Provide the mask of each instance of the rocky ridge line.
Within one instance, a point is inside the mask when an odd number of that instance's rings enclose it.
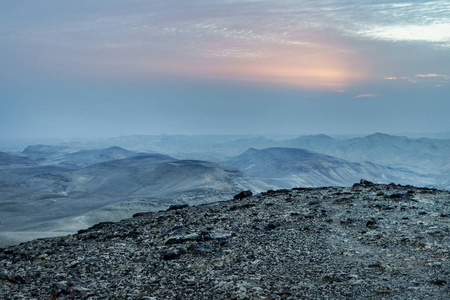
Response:
[[[450,299],[450,193],[446,191],[391,184],[383,185],[362,181],[352,187],[342,188],[334,187],[270,191],[254,196],[243,194],[232,200],[192,207],[175,205],[166,211],[136,214],[133,218],[114,223],[101,223],[72,236],[37,240],[0,250],[0,299],[298,299],[303,298],[326,299]]]

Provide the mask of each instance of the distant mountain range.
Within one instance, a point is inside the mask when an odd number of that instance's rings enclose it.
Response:
[[[303,136],[298,138],[285,140],[251,136],[139,136],[52,145],[30,145],[21,152],[0,152],[0,243],[9,243],[34,237],[74,231],[101,221],[112,221],[127,217],[139,211],[164,209],[173,204],[185,203],[196,204],[228,199],[240,191],[249,189],[258,192],[274,189],[298,187],[347,186],[364,179],[379,183],[396,183],[450,189],[450,141],[424,138],[417,139],[379,134],[340,140],[326,135]],[[122,147],[128,145],[131,150]]]
[[[441,140],[424,138],[414,139],[377,133],[366,137],[338,140],[325,135],[305,136],[292,140],[280,142],[279,145],[284,147],[301,148],[329,155],[356,162],[368,161],[392,167],[401,167],[420,172],[442,172],[450,169],[450,140]]]
[[[117,146],[136,151],[162,153],[180,159],[194,159],[221,162],[233,156],[239,155],[250,148],[261,149],[279,147],[304,149],[332,156],[354,162],[363,162],[367,161],[391,167],[399,167],[422,173],[439,173],[448,171],[450,167],[450,139],[412,138],[376,133],[365,137],[345,138],[335,138],[325,135],[316,135],[302,136],[294,139],[276,140],[260,136],[172,136],[168,135],[152,136],[130,136],[96,140],[83,141],[60,144],[73,149],[84,150],[100,149]]]
[[[136,152],[127,150],[123,148],[115,146],[105,149],[83,150],[78,150],[75,148],[71,148],[67,146],[41,145],[33,145],[25,148],[22,154],[32,159],[41,164],[57,165],[77,168],[91,165],[93,164],[105,162],[113,160],[125,158],[137,155]]]

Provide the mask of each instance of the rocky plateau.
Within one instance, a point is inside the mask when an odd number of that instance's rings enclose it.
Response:
[[[351,187],[302,188],[270,191],[255,195],[248,192],[237,195],[231,200],[193,206],[173,205],[166,211],[139,213],[128,219],[117,222],[101,223],[70,236],[34,240],[0,250],[0,299],[277,299],[450,299],[450,192],[412,186],[375,184],[363,180]]]

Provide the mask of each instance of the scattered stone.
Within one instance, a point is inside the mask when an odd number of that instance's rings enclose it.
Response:
[[[191,207],[186,204],[174,206],[165,211],[134,214],[133,218],[114,223],[101,223],[70,236],[37,240],[0,250],[0,299],[256,299],[449,299],[450,254],[450,192],[393,184],[385,185],[362,181],[352,187],[300,188],[289,190],[269,191],[256,196]]]
[[[359,184],[365,187],[375,186],[374,185],[374,183],[363,179],[361,179]]]
[[[443,286],[447,285],[447,281],[446,280],[438,279],[431,282],[435,285],[442,286]]]
[[[391,295],[391,292],[389,291],[380,291],[376,292],[376,295],[381,296],[387,296]]]
[[[367,220],[366,227],[368,228],[372,228],[372,229],[377,227],[377,222],[373,219],[368,221]]]
[[[344,220],[341,220],[340,223],[342,225],[351,225],[356,222],[356,220],[352,218],[348,218]]]
[[[182,249],[178,249],[176,250],[172,250],[163,254],[162,256],[163,260],[171,260],[176,259],[183,255],[184,254],[186,254],[186,250]]]
[[[349,198],[343,197],[345,198],[339,198],[335,200],[334,199],[334,204],[339,205],[348,205],[354,202],[353,201],[353,200]]]
[[[272,223],[268,223],[265,227],[266,230],[273,230],[280,226],[280,223],[270,222]]]
[[[189,207],[189,205],[187,204],[181,204],[177,205],[169,205],[171,206],[167,209],[170,210],[178,210],[183,209]]]
[[[206,255],[211,254],[215,252],[216,252],[216,250],[212,245],[206,244],[201,244],[193,249],[193,253],[199,255]]]
[[[235,200],[240,200],[244,199],[253,195],[253,193],[249,190],[245,190],[247,191],[243,191],[238,194],[237,194],[232,198]]]

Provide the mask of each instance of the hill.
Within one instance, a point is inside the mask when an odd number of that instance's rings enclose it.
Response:
[[[301,148],[333,156],[351,161],[358,162],[368,161],[387,166],[399,168],[406,168],[412,171],[427,173],[438,173],[450,170],[450,140],[441,140],[425,138],[416,139],[379,133],[368,135],[369,136],[341,140],[332,138],[324,135],[306,136],[279,143],[284,147]]]
[[[379,185],[362,181],[352,187],[336,187],[271,191],[239,200],[232,200],[191,207],[174,206],[165,211],[137,214],[132,218],[116,223],[101,223],[70,236],[37,240],[0,250],[0,298],[5,299],[23,298],[30,299],[104,299],[108,298],[147,299],[354,299],[448,299],[450,295],[449,228],[450,192],[409,186]]]
[[[305,187],[336,186],[348,186],[362,177],[378,183],[383,183],[396,182],[400,183],[419,182],[424,185],[433,183],[432,179],[415,173],[404,170],[398,170],[366,162],[364,163],[356,163],[310,151],[302,149],[292,148],[270,148],[260,150],[250,149],[242,154],[227,160],[223,163],[228,166],[238,169],[245,173],[273,184],[280,188]]]
[[[0,168],[8,168],[25,167],[32,166],[36,164],[33,160],[27,157],[22,155],[12,154],[4,152],[0,152]]]
[[[0,245],[9,245],[34,238],[69,233],[102,221],[116,221],[131,215],[145,208],[155,210],[164,209],[175,203],[187,203],[196,204],[226,199],[242,189],[250,189],[260,191],[268,186],[262,182],[248,177],[237,170],[208,162],[191,160],[178,160],[168,156],[159,154],[139,154],[132,157],[91,164],[86,167],[79,167],[75,169],[45,163],[41,165],[0,170],[1,183],[0,188]],[[81,157],[96,157],[91,155],[85,155]]]

